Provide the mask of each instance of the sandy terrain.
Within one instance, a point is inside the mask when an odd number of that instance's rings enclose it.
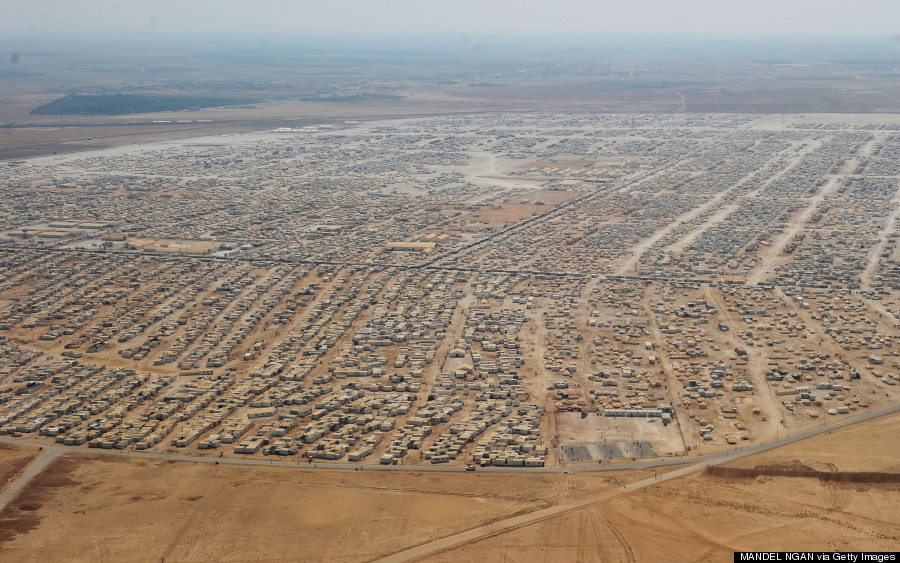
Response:
[[[857,112],[897,111],[898,99],[870,91],[871,71],[847,67],[775,88],[785,69],[756,64],[741,87],[705,77],[711,67],[687,64],[679,82],[661,81],[677,66],[646,67],[640,79],[603,66],[564,79],[544,60],[529,61],[530,70],[497,63],[497,82],[472,83],[468,71],[446,62],[426,71],[427,57],[411,65],[355,65],[342,76],[304,66],[271,86],[270,101],[238,107],[124,116],[31,116],[30,109],[57,96],[56,80],[119,88],[133,79],[74,71],[0,86],[0,153],[11,194],[0,207],[24,259],[0,275],[7,363],[3,433],[45,448],[0,446],[0,561],[85,561],[410,560],[551,560],[558,561],[729,560],[732,550],[879,550],[900,546],[900,414],[751,456],[745,448],[883,406],[895,393],[898,292],[853,293],[886,286],[896,271],[898,220],[896,115],[861,115]],[[318,406],[353,388],[340,380],[308,400],[318,411],[285,417],[301,391],[371,369],[378,361],[420,404],[438,403],[446,390],[467,398],[455,417],[426,417],[434,432],[402,454],[421,471],[309,467],[326,440],[355,444],[370,421],[329,423],[328,435],[300,429],[325,415]],[[161,397],[125,411],[115,405],[143,385],[88,376],[85,385],[41,371],[62,353],[110,368],[134,368],[158,378],[180,374],[161,395],[191,404],[152,420],[170,419],[150,458],[124,453],[66,450],[38,429],[92,403],[89,417],[141,421]],[[257,368],[318,355],[318,363],[297,378],[233,392],[237,417],[293,420],[293,427],[254,431],[302,444],[281,467],[233,448],[200,449],[226,415],[176,448],[174,438],[194,423],[214,393],[187,391],[212,373],[195,373],[220,351],[242,385]],[[480,380],[517,390],[496,400],[548,407],[533,427],[509,425],[539,457],[547,472],[462,471],[483,444],[470,441],[446,466],[457,471],[427,471],[425,454],[475,413],[474,374],[441,374],[478,363]],[[190,257],[204,268],[190,287],[169,295],[160,279],[186,279],[188,257],[84,254],[96,233],[40,227],[106,205],[104,219],[131,225],[128,243],[148,252],[200,255],[214,251],[226,239],[260,244],[232,264]],[[708,458],[680,468],[587,473],[610,462],[735,450],[748,457],[704,473]],[[393,239],[411,241],[446,233],[431,259],[369,252]],[[344,83],[395,97],[364,101],[303,101],[320,83],[341,95]],[[418,410],[390,409],[392,433],[366,456],[374,465]],[[763,112],[777,115],[703,117],[682,112]],[[656,410],[659,419],[626,418],[615,410]],[[263,188],[265,206],[249,206],[246,190]],[[300,136],[304,125],[327,125],[312,141]],[[498,436],[488,456],[507,451],[508,437]],[[374,353],[369,322],[385,331]],[[236,65],[217,63],[222,76],[240,76]],[[200,92],[235,83],[184,84]],[[142,88],[160,88],[163,76],[143,81]],[[182,454],[207,457],[194,462],[164,457]],[[430,201],[424,210],[396,195]],[[663,408],[674,410],[671,425],[662,425]],[[445,363],[457,342],[467,350]],[[747,280],[747,285],[717,285],[720,280]],[[276,277],[298,274],[282,287]],[[656,119],[648,111],[680,114]]]
[[[514,223],[546,212],[563,203],[577,198],[583,194],[577,191],[569,190],[563,191],[541,190],[535,190],[518,194],[506,202],[479,209],[477,213],[471,216],[481,218],[488,223],[492,224],[501,223]]]
[[[181,253],[200,254],[208,252],[218,247],[221,243],[214,241],[193,241],[159,240],[135,239],[128,242],[129,244],[141,250],[157,252],[172,252]]]
[[[538,560],[619,561],[674,560],[729,561],[734,550],[895,550],[900,540],[900,487],[895,483],[835,483],[813,478],[765,476],[753,478],[726,478],[700,473],[629,494],[624,494],[574,512],[472,543],[432,557],[428,561]],[[896,477],[900,468],[900,440],[894,430],[900,418],[895,414],[740,460],[734,466],[807,467],[823,471],[885,471]]]
[[[656,559],[718,561],[735,550],[894,550],[900,537],[900,484],[887,482],[829,482],[814,478],[773,476],[721,477],[701,472],[653,485],[654,470],[612,473],[540,474],[443,473],[319,470],[236,466],[70,453],[53,461],[0,515],[7,533],[0,547],[0,556],[12,560],[114,560],[239,561],[251,559],[367,561],[468,530],[477,539],[426,561],[517,560],[639,561]],[[727,468],[804,468],[826,472],[875,471],[896,479],[900,465],[900,439],[893,430],[900,418],[894,414],[723,465]],[[555,506],[561,514],[485,538],[478,529]],[[616,492],[620,485],[650,479],[650,486]],[[597,503],[578,500],[600,498]]]
[[[13,481],[34,458],[38,452],[37,448],[29,446],[16,446],[9,444],[0,444],[0,482],[4,488],[8,482]]]
[[[0,514],[3,528],[10,532],[0,547],[0,559],[46,561],[151,560],[184,561],[309,560],[363,561],[442,536],[604,490],[648,475],[640,470],[626,474],[560,475],[518,475],[481,473],[439,474],[408,472],[310,470],[303,468],[259,468],[184,462],[72,455],[58,458]]]

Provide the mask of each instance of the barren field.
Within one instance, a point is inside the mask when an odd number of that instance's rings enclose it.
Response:
[[[221,245],[220,243],[212,241],[168,240],[157,240],[135,239],[128,242],[129,244],[142,251],[167,252],[197,254],[207,253]]]
[[[574,190],[559,191],[543,190],[535,190],[524,194],[501,204],[495,204],[480,209],[477,214],[473,214],[472,218],[481,218],[489,224],[498,224],[515,223],[536,215],[545,213],[558,205],[577,198],[583,194]]]
[[[549,507],[559,507],[563,514],[471,542],[425,560],[445,561],[566,559],[583,561],[720,560],[735,550],[892,550],[900,537],[900,486],[894,482],[841,482],[802,477],[720,477],[701,472],[654,485],[654,470],[622,472],[551,474],[442,473],[257,467],[64,453],[34,479],[0,514],[6,534],[0,547],[2,558],[25,561],[117,560],[240,561],[251,559],[368,561],[468,530],[478,539],[480,528]],[[868,471],[899,477],[900,441],[894,431],[900,417],[893,414],[741,460],[723,467],[809,469],[835,473]],[[652,482],[636,490],[617,491],[621,485],[649,478]],[[569,511],[565,508],[595,494],[601,501]]]
[[[0,513],[0,521],[7,533],[0,544],[0,559],[24,561],[52,561],[145,560],[190,561],[305,560],[366,561],[432,539],[608,489],[646,476],[647,472],[583,475],[436,474],[409,472],[312,470],[304,468],[267,468],[102,456],[71,455],[58,458]]]
[[[897,483],[859,482],[829,482],[814,478],[765,476],[753,478],[726,478],[700,473],[606,500],[564,516],[533,524],[431,557],[428,561],[538,560],[549,559],[588,561],[645,561],[650,560],[713,561],[730,560],[733,551],[826,551],[895,550],[900,540],[900,487]],[[895,431],[900,418],[895,414],[743,459],[726,467],[808,467],[830,472],[885,472],[900,478],[900,439]]]
[[[900,106],[896,80],[883,71],[891,69],[852,53],[838,53],[830,43],[795,55],[803,64],[787,65],[753,62],[743,56],[709,57],[707,45],[684,43],[661,60],[650,60],[642,53],[616,47],[608,58],[577,50],[561,60],[558,55],[535,53],[529,45],[526,57],[501,49],[473,57],[417,52],[375,52],[349,57],[339,54],[285,50],[278,44],[234,47],[233,56],[224,56],[220,45],[192,39],[190,46],[143,43],[133,37],[110,48],[107,44],[50,42],[24,52],[16,62],[16,74],[0,83],[0,161],[49,154],[285,126],[296,127],[314,123],[498,111],[543,111],[581,113],[631,112],[852,113],[896,112]],[[124,115],[36,115],[29,112],[68,93],[94,94],[111,92],[179,96],[228,95],[258,102],[238,106]],[[788,56],[794,45],[778,45],[780,55]]]
[[[37,447],[27,446],[20,446],[8,444],[0,444],[0,482],[2,485],[0,492],[21,473],[36,456],[38,453]]]

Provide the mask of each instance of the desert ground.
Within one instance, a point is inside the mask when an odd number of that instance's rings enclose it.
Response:
[[[536,560],[549,557],[583,561],[630,560],[720,561],[729,559],[734,551],[894,551],[900,540],[900,522],[897,518],[897,504],[900,498],[896,429],[899,418],[894,415],[812,438],[759,455],[748,456],[735,463],[721,464],[723,468],[767,469],[773,474],[741,477],[722,477],[702,471],[630,493],[623,493],[568,514],[511,530],[423,559],[428,561],[489,560]],[[837,474],[873,472],[852,482],[809,477],[778,476],[778,471],[808,470]]]
[[[600,475],[540,476],[476,473],[427,473],[403,471],[247,467],[224,464],[138,459],[121,456],[94,456],[76,453],[59,456],[11,502],[0,516],[5,533],[2,557],[18,560],[70,560],[75,552],[77,561],[126,560],[140,552],[140,559],[177,561],[316,560],[364,561],[393,553],[400,548],[565,501],[600,492],[650,474],[644,470]]]
[[[747,55],[721,59],[700,48],[649,60],[641,53],[524,57],[512,53],[304,55],[274,47],[263,54],[199,49],[188,55],[157,45],[146,54],[174,64],[156,68],[132,45],[120,53],[25,51],[0,84],[0,559],[20,561],[186,561],[729,560],[734,550],[896,550],[900,542],[900,439],[897,435],[900,325],[900,88],[881,62],[832,52],[796,54],[797,63]],[[33,113],[56,100],[122,94],[158,98],[231,96],[248,101],[148,113]]]
[[[767,476],[722,477],[699,470],[667,481],[679,467],[623,471],[534,474],[346,470],[246,466],[71,452],[60,454],[0,512],[4,533],[0,551],[5,559],[24,561],[133,560],[202,561],[277,560],[412,560],[396,553],[418,546],[426,550],[440,539],[469,531],[474,539],[421,560],[436,561],[498,559],[531,561],[549,557],[583,561],[631,560],[683,560],[720,561],[736,550],[896,550],[900,529],[896,516],[900,496],[900,446],[895,429],[900,417],[892,414],[728,463],[719,467],[768,470]],[[869,472],[867,478],[844,482],[837,478],[779,476],[777,472],[801,469],[840,475]],[[515,518],[556,509],[563,514],[516,526]],[[22,451],[3,448],[4,464],[21,462]]]
[[[110,46],[47,41],[37,46],[10,42],[6,47],[18,53],[1,69],[6,72],[0,88],[0,158],[12,160],[50,154],[226,133],[255,131],[267,127],[296,127],[315,123],[488,112],[646,113],[857,114],[895,113],[900,107],[900,91],[890,72],[893,61],[873,59],[866,48],[885,48],[881,45],[813,44],[776,44],[755,53],[732,53],[724,58],[712,55],[703,44],[665,45],[665,56],[647,58],[647,44],[600,47],[603,57],[591,50],[574,50],[565,55],[539,54],[526,44],[526,56],[504,44],[479,53],[466,44],[446,46],[447,52],[371,51],[371,47],[347,54],[291,47],[292,41],[254,42],[226,47],[196,38],[187,44],[132,39]],[[227,107],[203,107],[182,111],[119,115],[41,115],[31,111],[68,94],[90,95],[112,93],[172,96],[232,96],[256,101]]]

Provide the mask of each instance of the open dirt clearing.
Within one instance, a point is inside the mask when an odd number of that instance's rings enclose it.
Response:
[[[717,561],[730,557],[733,550],[894,550],[900,541],[900,487],[896,484],[827,482],[819,479],[787,477],[726,478],[700,473],[616,497],[567,514],[450,550],[426,561],[453,561],[543,559],[590,561],[622,561],[671,560]],[[743,459],[726,467],[808,467],[820,471],[859,471],[900,472],[900,439],[895,432],[900,416],[894,414]]]
[[[648,471],[596,475],[515,475],[486,473],[444,474],[362,471],[318,471],[299,468],[253,468],[197,463],[70,455],[58,458],[11,502],[0,515],[5,534],[0,545],[0,559],[54,561],[138,560],[197,561],[243,561],[263,558],[275,560],[370,560],[422,542],[619,486],[624,482],[648,476]]]
[[[14,480],[36,456],[39,448],[27,446],[16,446],[9,444],[0,444],[0,488],[5,488],[6,485]]]
[[[578,561],[718,560],[736,550],[891,550],[900,542],[900,487],[895,483],[845,483],[805,477],[721,477],[701,472],[666,481],[663,469],[599,474],[520,474],[339,471],[234,466],[71,454],[54,460],[0,515],[6,533],[0,552],[5,559],[51,561],[64,560],[142,559],[238,561],[265,557],[277,560],[371,560],[469,530],[474,540],[425,560],[440,561],[553,558]],[[900,466],[900,440],[895,431],[900,415],[886,416],[746,458],[723,467],[805,469],[824,472],[871,471],[895,474]],[[479,531],[536,511],[549,517],[490,535]],[[620,487],[649,479],[650,485]],[[654,485],[655,471],[661,471],[660,483]]]

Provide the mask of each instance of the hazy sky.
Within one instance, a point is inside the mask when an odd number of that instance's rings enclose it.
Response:
[[[402,33],[469,34],[474,41],[489,42],[491,37],[530,34],[637,32],[662,33],[821,34],[900,34],[900,0],[483,0],[0,0],[0,33],[27,35],[35,39],[69,30],[85,33],[120,31],[160,33],[175,32],[269,32],[280,34],[397,34]]]

